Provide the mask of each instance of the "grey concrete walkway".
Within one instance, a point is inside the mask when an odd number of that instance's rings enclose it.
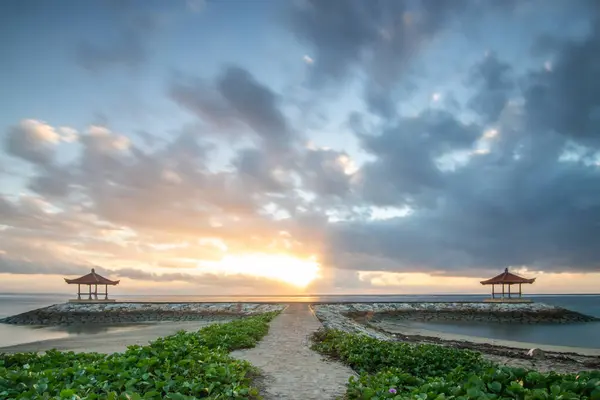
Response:
[[[262,370],[265,377],[264,387],[262,393],[266,400],[285,399],[312,400],[321,400],[334,399],[344,394],[346,390],[346,384],[353,371],[349,368],[339,363],[329,361],[309,348],[310,344],[309,338],[312,333],[321,327],[320,323],[310,310],[308,304],[293,303],[281,314],[271,322],[269,333],[255,348],[230,353],[234,357],[246,360]]]

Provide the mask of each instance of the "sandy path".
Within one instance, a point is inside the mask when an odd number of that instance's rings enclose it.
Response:
[[[349,377],[354,374],[351,369],[341,364],[323,359],[321,355],[309,349],[310,343],[309,338],[312,333],[322,326],[309,308],[309,304],[293,303],[280,315],[271,322],[269,333],[255,348],[230,353],[234,357],[246,360],[262,370],[265,377],[264,387],[262,391],[266,400],[278,399],[319,400],[333,399],[344,394]]]
[[[72,336],[64,338],[39,341],[0,348],[0,352],[14,353],[19,352],[43,351],[54,349],[65,351],[110,353],[126,351],[128,345],[146,345],[150,341],[173,334],[180,330],[194,331],[216,322],[204,321],[191,321],[189,322],[163,322],[129,330],[94,334],[87,334]]]

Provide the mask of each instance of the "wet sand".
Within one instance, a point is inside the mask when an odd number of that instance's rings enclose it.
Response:
[[[181,330],[190,331],[195,331],[213,323],[228,322],[224,320],[219,321],[200,321],[178,322],[162,322],[149,325],[145,324],[139,328],[122,331],[104,333],[75,335],[64,338],[44,340],[5,347],[0,347],[0,352],[12,353],[23,352],[42,352],[47,350],[54,349],[65,351],[111,353],[125,351],[129,345],[145,345],[158,338],[173,334]]]

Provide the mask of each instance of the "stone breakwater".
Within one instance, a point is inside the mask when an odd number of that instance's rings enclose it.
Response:
[[[338,330],[351,333],[364,335],[381,340],[392,340],[392,336],[387,334],[370,328],[345,315],[345,313],[355,312],[354,308],[347,308],[342,306],[351,306],[349,305],[312,305],[311,308],[315,315],[326,329]]]
[[[286,305],[274,304],[244,303],[87,303],[65,303],[34,310],[6,318],[0,319],[1,323],[25,325],[57,325],[94,324],[108,324],[131,323],[161,321],[230,320],[236,318],[283,310]]]
[[[472,321],[506,323],[565,323],[598,321],[596,318],[565,309],[541,303],[512,304],[490,303],[353,303],[349,304],[321,304],[312,306],[313,311],[326,328],[366,334],[381,339],[385,339],[386,335],[365,326],[361,322],[378,322],[385,319],[397,319],[424,321]]]

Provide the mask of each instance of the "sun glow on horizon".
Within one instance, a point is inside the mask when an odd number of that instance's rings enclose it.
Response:
[[[221,260],[216,262],[209,266],[201,267],[204,271],[208,270],[215,273],[227,275],[247,275],[272,279],[287,283],[300,288],[303,288],[319,277],[320,266],[318,262],[313,258],[304,259],[285,254],[251,253],[253,254],[231,255],[226,255]]]

